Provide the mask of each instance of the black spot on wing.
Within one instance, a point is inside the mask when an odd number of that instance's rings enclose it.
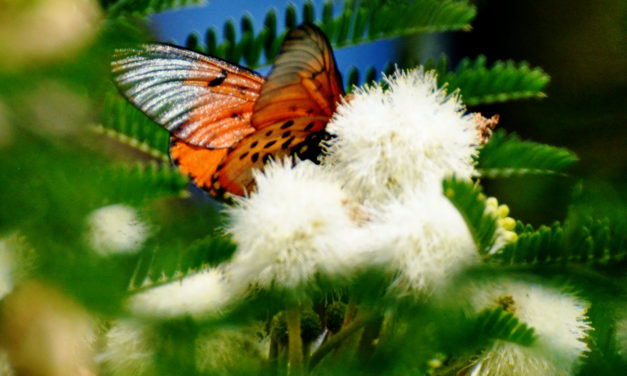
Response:
[[[305,133],[306,132],[310,130],[314,127],[315,123],[314,122],[310,122],[304,129]]]
[[[281,146],[282,149],[284,150],[288,148],[293,140],[295,139],[295,136],[292,136],[292,137],[285,141]]]
[[[218,86],[223,83],[226,79],[228,75],[228,71],[222,68],[221,75],[217,77],[210,81],[207,85],[209,87],[213,87]]]
[[[286,129],[290,127],[294,124],[294,121],[290,120],[288,121],[283,124],[282,124],[280,128],[282,129]]]

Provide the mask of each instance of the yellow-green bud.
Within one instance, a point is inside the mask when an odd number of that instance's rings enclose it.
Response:
[[[498,220],[498,224],[503,228],[509,231],[511,231],[515,228],[516,224],[516,221],[511,217],[505,217]]]

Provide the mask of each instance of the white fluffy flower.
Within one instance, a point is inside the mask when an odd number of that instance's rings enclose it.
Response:
[[[402,199],[394,200],[382,207],[378,218],[372,223],[371,232],[381,238],[378,242],[391,259],[391,266],[400,272],[395,285],[399,292],[416,294],[431,293],[436,289],[443,286],[461,270],[480,261],[473,239],[461,214],[439,190],[429,190],[408,192]]]
[[[154,341],[158,339],[153,334],[150,327],[135,320],[129,319],[116,321],[113,326],[107,331],[105,338],[105,342],[103,350],[97,357],[98,361],[103,364],[106,370],[112,375],[131,375],[142,376],[155,374],[153,363],[154,355]]]
[[[250,197],[238,200],[238,205],[228,210],[231,220],[228,229],[238,246],[230,265],[233,279],[265,286],[275,283],[283,287],[295,287],[308,280],[320,271],[331,273],[342,270],[348,259],[347,254],[354,254],[360,239],[355,221],[358,208],[353,207],[337,181],[322,168],[308,161],[303,161],[292,167],[289,161],[266,164],[265,173],[255,173],[257,189]]]
[[[89,215],[88,220],[89,229],[88,234],[88,238],[93,249],[101,255],[105,255],[119,253],[131,253],[139,250],[148,235],[148,227],[139,217],[136,211],[132,208],[125,205],[117,204],[100,208],[94,211]]]
[[[435,72],[424,72],[422,67],[404,72],[397,72],[393,76],[384,78],[386,90],[380,85],[358,89],[350,101],[339,106],[336,114],[327,127],[327,131],[336,137],[328,142],[325,164],[335,169],[344,180],[346,187],[361,201],[368,203],[379,203],[389,197],[396,197],[404,191],[418,187],[440,185],[443,178],[454,173],[460,178],[469,178],[474,175],[473,157],[477,152],[479,141],[474,116],[464,114],[465,109],[457,95],[447,95],[445,90],[437,88]]]
[[[584,351],[589,351],[585,340],[588,332],[591,328],[586,316],[588,304],[571,294],[532,283],[509,279],[502,278],[486,283],[481,283],[474,287],[474,292],[469,295],[475,312],[500,305],[513,314],[522,322],[535,329],[537,339],[529,348],[504,341],[497,341],[492,348],[481,355],[471,374],[476,376],[485,375],[572,375]]]
[[[166,284],[148,289],[131,297],[128,304],[131,311],[139,315],[165,318],[189,315],[197,317],[219,313],[238,293],[237,287],[228,283],[229,279],[222,269],[208,269],[185,277],[178,281],[171,282]]]

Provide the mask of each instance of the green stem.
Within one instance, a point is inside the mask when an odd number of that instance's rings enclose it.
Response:
[[[288,308],[286,316],[288,335],[288,346],[289,368],[289,375],[303,375],[303,346],[301,337],[300,314],[300,307],[296,305]]]
[[[359,345],[359,349],[358,354],[364,361],[371,357],[375,349],[375,346],[374,342],[379,336],[383,322],[383,317],[380,315],[373,315],[373,317],[365,327]]]
[[[320,362],[322,358],[335,348],[342,344],[343,341],[366,325],[372,319],[372,315],[368,314],[360,314],[353,321],[331,337],[312,354],[309,363],[309,368],[313,368]]]
[[[270,364],[271,370],[273,374],[277,374],[278,368],[279,346],[278,342],[273,338],[271,338],[268,359]]]
[[[349,300],[345,313],[344,320],[343,318],[342,328],[346,327],[351,321],[355,315],[357,308],[355,300],[351,297]]]

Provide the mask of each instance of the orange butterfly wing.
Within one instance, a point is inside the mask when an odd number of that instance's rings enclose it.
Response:
[[[183,172],[191,176],[196,185],[219,197],[227,192],[242,195],[254,189],[253,168],[261,169],[269,157],[278,158],[296,153],[302,158],[315,158],[327,123],[335,110],[336,104],[343,94],[342,83],[328,40],[315,25],[306,24],[289,32],[267,82],[262,76],[236,65],[177,47],[160,44],[145,45],[140,48],[117,50],[112,63],[114,79],[127,98],[137,107],[172,134],[170,156]]]
[[[225,191],[240,195],[254,190],[253,168],[261,169],[268,158],[278,158],[296,153],[302,158],[314,159],[318,154],[320,141],[325,137],[324,130],[343,94],[342,82],[329,42],[320,29],[310,24],[305,24],[287,33],[281,51],[266,82],[262,85],[261,92],[254,106],[251,124],[256,130],[234,146],[213,176],[212,191],[219,193]]]
[[[267,82],[262,85],[261,93],[254,106],[252,122],[252,126],[257,129],[262,129],[272,124],[300,117],[320,117],[328,120],[333,114],[340,97],[344,94],[341,77],[336,67],[336,63],[329,42],[321,30],[312,24],[304,24],[288,33],[285,38],[281,51],[268,78]]]
[[[112,68],[114,79],[125,96],[137,107],[173,135],[189,144],[209,148],[229,148],[254,131],[251,122],[253,108],[265,79],[256,73],[241,67],[185,49],[163,44],[148,44],[138,48],[122,49],[115,52]]]
[[[181,172],[188,175],[194,182],[199,187],[206,190],[211,190],[212,178],[219,165],[225,158],[229,150],[228,148],[210,149],[190,144],[172,136],[169,150],[172,161],[177,165]]]

